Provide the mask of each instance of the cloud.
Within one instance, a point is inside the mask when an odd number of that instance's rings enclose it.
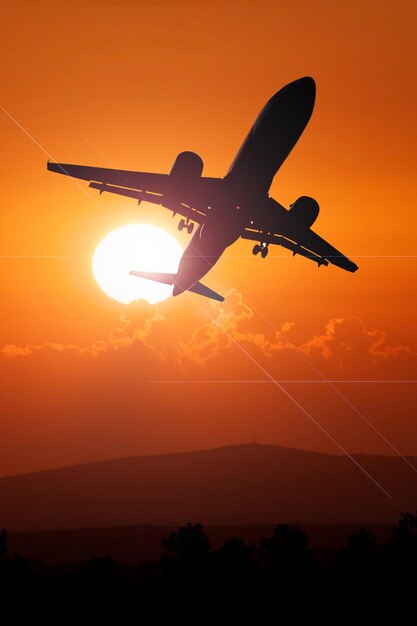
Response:
[[[12,344],[6,345],[1,349],[0,353],[7,357],[26,357],[34,353],[42,351],[67,352],[97,356],[110,350],[115,350],[128,347],[135,343],[140,343],[146,346],[153,352],[162,358],[163,355],[156,350],[150,341],[150,336],[155,325],[165,319],[157,307],[153,308],[142,301],[138,301],[127,306],[125,310],[120,316],[120,325],[115,329],[111,331],[106,339],[96,341],[86,346],[81,346],[74,344],[63,344],[55,342],[47,342],[37,345],[31,344],[21,347]]]
[[[189,339],[170,346],[170,353],[175,355],[174,359],[178,364],[183,364],[187,361],[203,366],[208,362],[216,358],[236,344],[246,344],[256,347],[264,356],[272,357],[274,353],[286,349],[293,349],[285,336],[293,329],[295,323],[287,321],[281,324],[279,328],[268,337],[262,332],[256,332],[245,329],[253,319],[255,315],[254,311],[245,301],[242,294],[235,289],[230,289],[223,304],[215,302],[211,303],[213,314],[208,316],[210,320],[193,331]]]
[[[289,333],[294,326],[295,325],[294,322],[284,322],[283,324],[282,322],[280,329],[282,333]]]
[[[283,322],[278,328],[268,333],[252,329],[256,323],[255,313],[237,290],[231,289],[223,303],[211,302],[206,322],[193,330],[188,338],[170,340],[169,335],[174,329],[166,328],[169,337],[161,347],[156,345],[154,331],[165,318],[158,308],[141,301],[128,305],[120,317],[120,324],[104,339],[85,346],[52,342],[38,345],[29,344],[22,347],[11,345],[4,346],[0,353],[7,357],[27,357],[39,351],[68,352],[90,355],[96,357],[106,352],[128,348],[134,344],[146,347],[158,361],[179,366],[194,364],[202,367],[217,360],[237,344],[256,349],[250,353],[256,358],[278,359],[281,354],[288,360],[290,352],[300,353],[309,360],[317,363],[322,362],[338,369],[375,365],[382,362],[402,362],[412,360],[417,354],[409,346],[389,344],[385,331],[368,329],[364,321],[357,317],[330,319],[321,333],[316,334],[304,341],[296,343],[289,341],[295,324],[289,321]]]
[[[293,343],[288,336],[296,325],[289,321],[283,322],[279,327],[268,334],[264,332],[255,332],[246,327],[255,325],[255,313],[237,290],[232,289],[223,304],[212,303],[213,314],[208,322],[195,329],[189,339],[171,346],[171,354],[176,362],[182,364],[187,361],[203,366],[208,362],[217,358],[236,343],[243,345],[255,347],[260,355],[270,359],[284,353],[291,351],[299,352],[309,360],[330,362],[339,369],[358,361],[364,364],[376,364],[382,361],[403,360],[417,356],[408,346],[400,345],[393,346],[388,343],[385,331],[368,329],[364,321],[357,317],[330,319],[322,332],[300,343]]]
[[[234,341],[238,341],[240,336],[238,329],[239,324],[253,317],[253,311],[244,301],[241,293],[233,288],[227,295],[223,304],[216,302],[211,303],[213,313],[207,315],[210,321],[194,330],[190,338],[186,341],[180,341],[175,346],[171,346],[171,350],[177,363],[182,363],[186,360],[203,366],[207,361],[214,359],[233,345]]]
[[[388,344],[385,331],[379,330],[369,330],[363,320],[357,317],[339,318],[331,319],[326,325],[323,333],[314,336],[299,347],[300,351],[310,358],[318,357],[328,360],[332,360],[337,367],[341,368],[349,361],[362,359],[375,365],[381,360],[385,361],[394,359],[399,360],[409,359],[417,354],[407,346],[402,345],[392,346]]]
[[[216,359],[236,344],[257,348],[258,354],[251,352],[254,356],[278,359],[283,354],[287,360],[290,352],[302,354],[308,360],[316,363],[323,362],[337,369],[352,367],[358,370],[364,366],[372,366],[387,362],[411,362],[417,355],[410,347],[403,345],[390,345],[385,331],[369,329],[361,318],[355,317],[330,319],[322,333],[316,334],[304,341],[296,343],[288,337],[295,326],[294,322],[284,322],[276,329],[268,333],[252,331],[248,326],[253,326],[255,321],[254,311],[245,302],[241,293],[233,289],[229,294],[224,304],[212,303],[212,319],[193,331],[189,340],[172,346],[171,354],[175,354],[175,361],[182,364],[187,361],[203,366],[209,362]]]

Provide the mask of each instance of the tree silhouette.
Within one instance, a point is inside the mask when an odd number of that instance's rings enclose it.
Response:
[[[265,564],[265,569],[268,574],[274,575],[287,575],[296,571],[301,571],[314,562],[308,548],[308,539],[306,534],[295,526],[284,524],[279,524],[275,529],[273,538],[261,538],[259,553]]]
[[[367,528],[361,527],[349,536],[346,545],[341,551],[339,557],[339,562],[348,567],[357,569],[359,573],[364,573],[364,571],[375,566],[377,558],[377,549],[376,538],[373,532]]]
[[[391,540],[389,546],[389,550],[392,562],[397,570],[400,577],[403,574],[414,579],[416,578],[417,562],[417,516],[407,512],[403,512],[396,526],[392,528]]]
[[[194,524],[188,522],[187,526],[181,527],[178,531],[174,531],[169,534],[168,538],[161,541],[164,552],[161,558],[162,572],[174,583],[174,587],[181,583],[182,580],[186,579],[188,585],[195,589],[199,584],[202,578],[207,578],[209,575],[209,565],[208,561],[210,552],[210,542],[202,527],[201,523]]]
[[[137,606],[147,605],[154,609],[162,603],[170,607],[214,607],[219,611],[223,605],[248,612],[249,606],[268,607],[282,612],[289,609],[295,620],[301,619],[306,608],[310,613],[321,612],[329,600],[356,612],[363,607],[385,606],[390,598],[403,603],[414,599],[417,576],[417,516],[405,511],[394,528],[388,544],[378,545],[372,531],[362,526],[349,536],[345,545],[339,552],[332,548],[317,549],[317,562],[308,548],[307,535],[297,527],[286,524],[277,525],[272,536],[261,538],[259,548],[241,538],[229,537],[219,549],[211,552],[209,539],[200,523],[190,523],[172,532],[162,541],[163,554],[159,562],[144,562],[137,565],[117,563],[110,557],[101,557],[82,562],[50,567],[35,560],[8,555],[6,530],[0,530],[0,599],[13,605],[25,599],[38,602],[54,603],[61,608],[71,602],[101,606],[119,606],[130,600]]]
[[[97,580],[101,583],[111,581],[114,579],[116,571],[116,566],[115,562],[112,557],[108,556],[104,556],[102,557],[96,557],[91,560],[88,564],[87,568],[88,574]]]
[[[241,581],[246,578],[251,577],[256,573],[256,564],[254,558],[256,551],[256,545],[252,544],[246,544],[244,539],[233,538],[227,539],[223,546],[213,553],[214,566],[217,574],[230,581],[237,580]]]
[[[408,512],[402,512],[397,525],[392,528],[392,543],[398,545],[406,545],[408,550],[411,550],[417,553],[417,515],[414,515]]]
[[[0,532],[0,561],[3,561],[7,559],[8,553],[8,543],[7,530],[3,528]]]
[[[162,546],[166,555],[176,559],[197,560],[206,558],[210,551],[210,544],[208,536],[205,533],[201,523],[194,524],[188,523],[186,527],[182,527],[177,531],[172,531],[167,539],[162,539]]]
[[[79,592],[85,598],[99,598],[102,603],[106,605],[113,600],[119,589],[116,563],[112,557],[108,556],[95,557],[86,563],[82,569],[79,579]]]

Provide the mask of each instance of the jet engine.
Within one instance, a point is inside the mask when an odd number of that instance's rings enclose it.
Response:
[[[316,220],[318,216],[320,209],[318,202],[314,199],[307,196],[300,196],[294,203],[290,205],[290,210],[291,218],[300,226],[307,228],[311,227]]]
[[[193,152],[188,151],[184,151],[177,156],[170,172],[170,176],[180,180],[187,180],[201,177],[203,169],[203,162],[200,156]]]

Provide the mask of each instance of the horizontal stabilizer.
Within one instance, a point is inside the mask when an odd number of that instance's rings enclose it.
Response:
[[[142,278],[170,285],[175,283],[176,274],[168,273],[149,272],[141,271],[131,271],[129,274]],[[188,291],[213,299],[220,302],[224,302],[224,297],[197,281]]]
[[[142,278],[170,285],[174,284],[174,278],[177,274],[167,273],[163,273],[140,271],[129,271],[130,275],[133,275]]]
[[[188,290],[195,293],[215,300],[220,302],[224,302],[224,297],[204,285],[200,282],[197,282]]]

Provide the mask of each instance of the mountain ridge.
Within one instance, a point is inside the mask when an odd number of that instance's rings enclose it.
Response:
[[[42,469],[29,472],[20,472],[17,474],[9,474],[0,476],[0,480],[31,475],[58,471],[68,469],[130,460],[130,459],[164,457],[171,456],[193,455],[220,450],[251,447],[286,450],[290,450],[301,453],[345,458],[347,456],[342,453],[330,453],[283,446],[272,444],[255,443],[251,442],[249,443],[230,444],[208,448],[204,448],[196,450],[184,451],[131,455],[113,458],[89,461],[67,465]],[[361,455],[383,457],[391,457],[396,458],[395,455],[368,455],[365,453],[353,453],[349,455],[355,457]],[[415,458],[417,464],[417,456],[408,458]]]
[[[0,478],[0,525],[16,531],[146,524],[177,526],[192,521],[215,525],[244,524],[268,524],[282,522],[317,524],[364,523],[393,523],[403,510],[415,510],[417,506],[417,475],[401,458],[392,456],[354,455],[365,471],[361,471],[349,457],[283,447],[252,443],[226,446],[199,451],[128,457],[76,465]]]

